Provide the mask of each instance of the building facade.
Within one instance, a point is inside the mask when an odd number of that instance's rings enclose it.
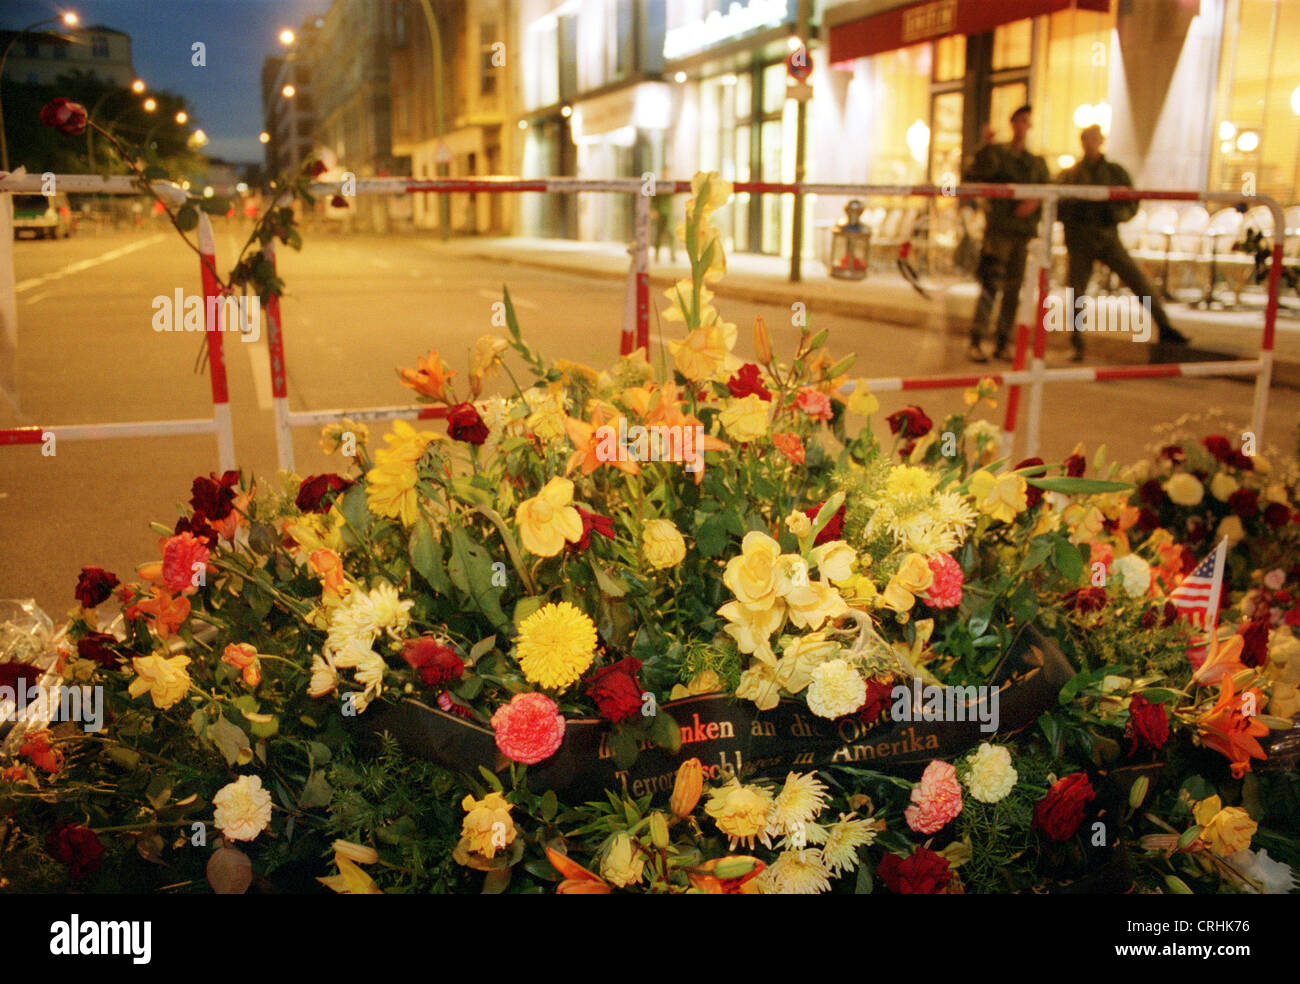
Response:
[[[125,89],[135,80],[130,35],[102,25],[73,28],[60,28],[58,36],[33,34],[19,37],[14,43],[4,67],[4,77],[28,84],[53,85],[64,75],[77,71]]]
[[[295,170],[315,147],[316,114],[314,93],[313,64],[315,60],[315,42],[324,24],[323,19],[317,18],[304,23],[296,33],[294,41],[283,54],[265,58],[261,73],[261,94],[265,132],[268,137],[265,148],[267,170],[271,176]]]

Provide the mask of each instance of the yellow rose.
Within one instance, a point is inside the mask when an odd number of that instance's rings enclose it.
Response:
[[[720,325],[713,324],[693,329],[681,342],[671,341],[667,343],[676,368],[686,378],[693,381],[708,379],[720,369],[727,353],[725,336]]]
[[[736,690],[737,698],[750,700],[761,710],[770,710],[778,706],[780,687],[772,667],[763,662],[755,661],[741,675]]]
[[[538,495],[523,502],[518,506],[515,519],[519,527],[523,547],[538,557],[554,557],[564,548],[565,542],[577,542],[582,536],[582,519],[572,504],[573,482],[558,476],[549,480]]]
[[[771,635],[779,629],[784,622],[786,613],[783,605],[779,603],[765,609],[753,609],[733,601],[722,606],[717,612],[729,621],[724,630],[735,641],[740,652],[753,655],[766,662],[773,662],[773,656],[769,642]]]
[[[806,513],[796,509],[791,512],[784,521],[787,528],[795,537],[802,539],[812,533],[812,522]]]
[[[751,394],[741,399],[732,399],[721,413],[720,418],[728,434],[736,441],[742,443],[752,442],[767,434],[769,427],[769,404],[756,394]]]
[[[133,658],[133,667],[137,676],[129,686],[130,696],[134,698],[144,693],[149,692],[156,708],[166,710],[181,700],[190,688],[191,680],[186,668],[190,662],[190,657],[183,655],[166,658],[156,655]]]
[[[742,605],[759,610],[770,608],[780,595],[790,588],[784,576],[784,566],[780,563],[781,549],[778,542],[760,531],[749,531],[742,541],[741,554],[731,559],[724,570],[723,581]]]
[[[215,825],[228,840],[252,840],[269,825],[272,812],[272,798],[268,790],[263,789],[260,777],[245,775],[223,787],[213,798]]]
[[[1222,502],[1226,502],[1232,494],[1238,490],[1239,484],[1233,477],[1225,472],[1220,472],[1213,477],[1210,483],[1210,492],[1214,498]]]
[[[461,838],[456,850],[466,853],[473,853],[491,859],[497,850],[503,850],[516,839],[516,831],[510,813],[511,806],[500,792],[489,792],[480,800],[475,800],[472,795],[466,795],[461,804],[467,815],[463,822]]]
[[[639,882],[642,878],[644,862],[630,836],[625,832],[619,832],[612,840],[601,863],[600,875],[610,884],[620,888]]]
[[[743,786],[733,777],[726,785],[712,791],[705,809],[714,820],[719,830],[730,838],[732,845],[740,839],[752,845],[753,838],[764,829],[773,800],[772,794],[758,786]]]
[[[1228,539],[1228,550],[1232,549],[1245,538],[1245,531],[1241,520],[1237,515],[1233,514],[1224,517],[1220,522],[1212,541],[1216,542],[1225,537]]]
[[[854,389],[848,400],[848,408],[851,412],[864,416],[871,416],[879,410],[879,404],[877,398],[870,392],[865,379],[858,379],[855,384]]]
[[[1009,523],[1013,521],[1018,513],[1027,509],[1027,484],[1023,476],[1010,471],[996,477],[984,468],[972,475],[970,482],[970,490],[980,511],[994,519]]]
[[[682,535],[670,520],[657,519],[646,522],[643,531],[643,551],[646,559],[653,568],[661,570],[677,566],[685,559],[686,547]]]
[[[822,544],[814,548],[812,552],[813,560],[821,576],[826,580],[837,583],[848,580],[852,573],[852,567],[857,558],[856,551],[843,540],[834,540]]]
[[[1219,797],[1214,796],[1197,804],[1194,813],[1196,820],[1203,827],[1199,837],[1211,851],[1223,858],[1249,847],[1258,825],[1245,810],[1237,807],[1218,808],[1220,802]]]
[[[1187,507],[1192,507],[1197,505],[1201,502],[1204,495],[1204,488],[1201,482],[1193,475],[1186,473],[1178,473],[1170,478],[1165,486],[1165,492],[1174,503]]]
[[[822,581],[815,581],[804,585],[791,587],[785,598],[791,622],[800,628],[820,629],[823,624],[847,614],[848,606],[837,589]]]
[[[908,611],[914,606],[915,596],[922,594],[930,588],[933,582],[933,574],[925,557],[917,553],[908,553],[898,571],[890,580],[883,594],[885,604],[896,611]]]

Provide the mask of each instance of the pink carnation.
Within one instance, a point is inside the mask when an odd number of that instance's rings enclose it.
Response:
[[[162,578],[167,587],[176,592],[183,593],[191,593],[198,586],[196,574],[205,570],[211,553],[203,542],[187,531],[168,538],[163,547]]]
[[[795,399],[796,406],[812,419],[827,421],[832,419],[833,413],[830,398],[826,393],[810,388],[802,388]]]
[[[926,768],[919,784],[911,793],[912,805],[904,810],[905,821],[914,832],[930,835],[937,832],[961,812],[963,805],[961,789],[952,765],[940,760],[932,760]]]
[[[503,754],[512,760],[526,764],[535,764],[553,755],[560,748],[565,728],[565,721],[556,704],[542,693],[532,692],[514,695],[509,704],[500,707],[493,715],[490,722],[495,731],[496,744]]]
[[[963,593],[964,575],[960,564],[947,554],[939,554],[928,558],[928,564],[933,575],[933,582],[924,598],[927,604],[935,608],[949,608],[958,606],[962,600]]]

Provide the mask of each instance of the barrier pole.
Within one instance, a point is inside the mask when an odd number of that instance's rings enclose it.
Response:
[[[1049,288],[1049,275],[1053,232],[1056,212],[1056,198],[1050,195],[1040,200],[1042,214],[1039,245],[1037,253],[1039,260],[1037,269],[1038,291],[1033,339],[1033,357],[1031,363],[1031,378],[1027,416],[1025,457],[1032,457],[1038,454],[1041,437],[1041,420],[1043,397],[1046,339],[1045,323]]]
[[[1276,319],[1279,305],[1280,278],[1283,262],[1283,252],[1284,222],[1280,218],[1281,209],[1274,204],[1274,231],[1273,260],[1269,275],[1268,293],[1260,355],[1260,368],[1256,378],[1253,404],[1252,427],[1258,441],[1262,441],[1268,401],[1268,393],[1271,380]]]
[[[278,462],[281,470],[294,471],[295,465],[292,430],[288,400],[280,299],[279,294],[273,293],[268,296],[266,307],[267,346],[271,373],[274,421]],[[263,251],[274,272],[276,264],[276,245],[273,238],[266,245]]]
[[[1021,392],[1021,386],[1017,383],[1009,386],[1002,438],[1002,455],[1010,458],[1014,449],[1017,418]],[[1024,370],[1029,343],[1030,328],[1028,322],[1022,321],[1017,327],[1017,334],[1012,366],[1012,371],[1018,373]]]
[[[222,471],[235,469],[233,433],[223,341],[223,316],[226,312],[222,293],[216,276],[215,239],[208,215],[200,210],[197,232],[198,245],[201,256],[201,277],[204,300],[205,323],[213,407],[213,421],[217,437],[219,466]]]
[[[650,357],[649,344],[649,268],[650,208],[651,199],[642,188],[639,193],[634,195],[635,211],[634,265],[636,318],[636,334],[634,348],[642,348],[648,361]]]
[[[0,393],[16,412],[20,410],[17,377],[17,310],[15,284],[14,257],[13,203],[11,194],[0,194]]]

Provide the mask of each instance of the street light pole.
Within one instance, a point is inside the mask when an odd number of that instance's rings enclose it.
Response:
[[[40,20],[14,33],[0,55],[0,170],[9,172],[9,163],[4,121],[2,96],[4,64],[12,48],[19,36],[49,24],[62,23],[70,27],[78,25],[79,18],[75,13],[67,12],[59,17]]]
[[[446,122],[444,113],[442,48],[440,28],[429,0],[419,0],[428,28],[431,41],[434,76],[435,114],[436,132],[440,150],[445,136]],[[439,193],[439,212],[440,238],[445,241],[449,238],[450,212],[450,202],[447,193]],[[442,177],[447,176],[447,165],[436,161],[437,176]]]

